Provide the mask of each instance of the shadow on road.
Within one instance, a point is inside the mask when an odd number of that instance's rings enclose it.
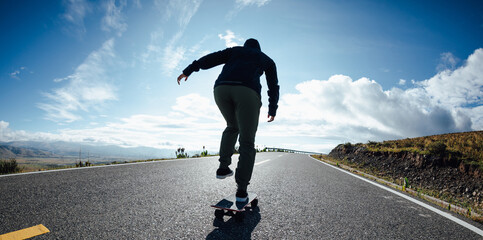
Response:
[[[228,220],[226,222],[222,221],[215,218],[213,224],[217,228],[212,231],[206,238],[207,240],[222,239],[251,239],[251,235],[253,231],[261,219],[260,211],[259,207],[253,208],[247,207],[245,212],[245,216],[244,221],[240,223],[235,221],[234,217],[228,217],[226,216],[223,218]]]

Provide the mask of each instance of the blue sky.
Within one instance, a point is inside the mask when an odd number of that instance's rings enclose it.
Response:
[[[0,141],[66,141],[175,149],[181,146],[193,150],[205,147],[216,153],[224,122],[212,98],[213,84],[222,67],[195,73],[179,87],[175,79],[190,62],[208,53],[241,44],[248,38],[258,39],[264,52],[276,61],[281,89],[281,96],[276,121],[266,123],[267,101],[265,79],[262,75],[262,111],[256,143],[259,147],[273,146],[312,151],[328,152],[339,143],[376,141],[483,129],[483,3],[479,1],[338,1],[238,0],[229,1],[199,0],[102,1],[67,0],[63,1],[1,1],[0,6],[1,47],[0,73]]]

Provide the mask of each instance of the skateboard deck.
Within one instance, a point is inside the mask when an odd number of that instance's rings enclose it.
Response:
[[[216,208],[215,215],[217,219],[222,219],[224,215],[235,216],[236,221],[242,221],[243,217],[242,213],[249,204],[250,204],[252,208],[257,208],[258,204],[257,194],[252,192],[248,192],[248,200],[244,202],[237,202],[235,194],[230,195],[226,197],[214,205],[211,205],[211,207]]]

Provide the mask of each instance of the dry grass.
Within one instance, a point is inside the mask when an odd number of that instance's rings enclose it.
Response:
[[[473,132],[454,133],[448,134],[438,135],[398,140],[394,140],[381,142],[370,142],[365,144],[370,151],[385,152],[395,152],[408,151],[423,154],[450,154],[454,157],[458,157],[467,163],[476,164],[483,168],[483,131],[475,131]]]

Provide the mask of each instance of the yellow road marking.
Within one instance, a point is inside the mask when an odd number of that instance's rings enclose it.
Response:
[[[40,224],[35,226],[16,231],[0,235],[0,240],[13,240],[26,239],[43,234],[50,232],[44,225]]]

